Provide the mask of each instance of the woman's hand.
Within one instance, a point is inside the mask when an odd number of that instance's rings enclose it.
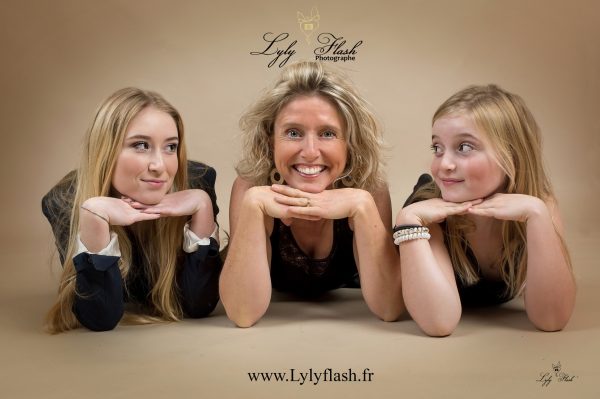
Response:
[[[152,205],[145,205],[127,198],[122,199],[128,204],[146,214],[157,214],[162,217],[167,216],[180,216],[193,215],[200,210],[206,208],[208,204],[212,206],[210,198],[205,191],[198,189],[190,189],[166,194],[158,204]]]
[[[140,221],[157,219],[161,215],[144,213],[140,210],[133,207],[129,204],[121,199],[110,197],[92,197],[82,203],[79,218],[79,233],[81,241],[89,251],[96,253],[100,251],[107,246],[110,241],[110,226],[128,226]]]
[[[495,194],[482,202],[473,206],[468,209],[468,213],[474,215],[490,217],[497,219],[526,222],[531,216],[547,210],[545,203],[540,199],[534,196],[519,194]]]
[[[199,237],[207,237],[211,235],[215,228],[215,223],[212,202],[209,196],[205,191],[198,189],[190,189],[171,193],[164,196],[162,200],[156,205],[148,206],[129,200],[129,203],[133,206],[140,209],[143,213],[150,214],[156,214],[161,217],[192,216],[189,225],[190,229]]]
[[[372,200],[371,195],[367,192],[360,189],[348,188],[325,190],[319,193],[309,193],[284,185],[272,185],[271,189],[274,194],[274,200],[279,204],[286,207],[289,217],[311,220],[353,218],[358,211],[365,200]]]
[[[427,226],[436,223],[440,223],[445,220],[448,216],[465,214],[471,208],[482,202],[480,199],[461,203],[456,203],[445,201],[440,198],[435,198],[414,203],[402,209],[399,213],[396,220],[396,225],[407,224],[418,224],[423,226]]]
[[[140,221],[157,219],[161,215],[145,213],[129,204],[124,200],[111,197],[94,197],[86,200],[82,205],[83,210],[79,213],[83,215],[86,213],[90,216],[99,219],[103,218],[109,225],[126,226],[133,224]],[[80,225],[87,217],[80,217]]]
[[[255,203],[261,210],[264,215],[274,218],[280,219],[289,226],[291,218],[296,217],[293,212],[293,208],[296,204],[299,206],[304,206],[307,202],[306,198],[297,197],[294,204],[286,203],[277,199],[283,196],[266,186],[255,186],[247,190],[245,200]],[[309,217],[304,218],[310,220],[319,220],[319,217]],[[281,186],[289,189],[294,190],[286,186]],[[302,193],[299,189],[295,191]]]

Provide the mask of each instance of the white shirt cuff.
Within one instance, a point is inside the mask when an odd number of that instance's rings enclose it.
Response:
[[[215,222],[215,227],[212,234],[206,238],[199,238],[189,227],[189,222],[184,225],[184,231],[183,250],[187,253],[191,253],[196,251],[199,246],[203,246],[210,245],[210,238],[214,238],[218,243],[218,235],[219,233],[218,226]]]
[[[110,241],[107,246],[98,252],[93,252],[89,251],[85,245],[81,242],[79,234],[77,236],[77,248],[75,256],[79,255],[81,253],[86,252],[92,254],[104,255],[109,256],[116,256],[120,257],[121,255],[117,234],[111,231],[110,234]]]

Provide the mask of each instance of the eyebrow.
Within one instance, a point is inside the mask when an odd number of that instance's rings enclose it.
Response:
[[[280,124],[280,127],[284,130],[291,128],[297,128],[303,130],[304,130],[305,127],[301,124],[293,121],[286,122],[288,121],[283,121],[285,122]],[[329,124],[325,124],[317,127],[319,131],[326,130],[332,130],[338,132],[342,132],[343,134],[344,128],[345,127],[341,126],[334,126]]]
[[[135,134],[135,135],[127,137],[125,140],[127,141],[132,140],[136,140],[140,139],[150,141],[153,139],[149,136],[141,134]],[[168,138],[164,141],[179,141],[179,137],[175,136],[173,136]]]
[[[480,142],[481,140],[476,137],[470,133],[466,133],[466,132],[464,133],[459,133],[456,137],[460,139],[470,139],[474,141]],[[432,135],[432,139],[439,139],[439,136],[435,135]]]

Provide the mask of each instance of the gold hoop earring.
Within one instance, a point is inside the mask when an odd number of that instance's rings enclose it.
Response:
[[[352,166],[349,170],[336,180],[337,181],[341,181],[342,185],[346,187],[353,187],[354,185],[354,180],[351,174],[352,174],[353,169]]]
[[[345,175],[341,180],[342,184],[346,187],[353,187],[354,185],[354,180],[351,175]]]
[[[272,184],[283,184],[284,182],[284,180],[282,176],[278,171],[276,168],[273,168],[270,174],[270,180]]]

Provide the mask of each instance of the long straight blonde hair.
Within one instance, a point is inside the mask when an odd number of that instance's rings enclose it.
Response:
[[[183,123],[178,111],[159,94],[134,88],[124,88],[114,93],[99,106],[94,119],[85,136],[80,166],[75,175],[67,176],[59,185],[71,185],[71,189],[75,191],[71,206],[68,231],[62,230],[69,240],[66,248],[59,249],[64,263],[58,291],[58,298],[46,317],[46,327],[49,332],[56,333],[78,327],[78,322],[72,310],[76,294],[75,283],[76,274],[73,259],[76,249],[80,206],[87,199],[99,196],[113,196],[114,192],[111,183],[117,159],[121,151],[127,128],[132,120],[145,108],[152,107],[169,114],[175,122],[178,130],[179,144],[177,151],[178,161],[178,171],[175,177],[171,191],[188,189],[186,147],[185,147]],[[140,322],[157,320],[179,320],[183,315],[177,292],[176,275],[178,259],[181,255],[183,227],[186,221],[186,217],[171,217],[137,223],[129,227],[110,226],[117,235],[121,254],[119,266],[124,282],[129,272],[132,259],[132,246],[142,246],[144,272],[151,288],[150,299],[152,305],[145,316],[137,318]],[[65,195],[59,192],[55,195]]]
[[[484,86],[471,86],[454,94],[438,108],[433,117],[432,124],[442,117],[454,114],[461,114],[469,116],[488,138],[495,152],[498,163],[506,176],[506,182],[502,192],[524,194],[537,197],[547,202],[555,200],[551,185],[543,164],[541,132],[532,114],[521,97],[492,84]],[[502,221],[502,257],[498,260],[502,278],[507,286],[506,295],[512,297],[519,292],[525,281],[527,268],[526,223],[511,221]],[[456,273],[466,285],[475,284],[479,279],[478,273],[468,259],[466,252],[467,244],[465,233],[471,227],[464,216],[449,216],[446,221],[448,250]],[[440,188],[433,181],[414,193],[413,200],[441,197]],[[571,268],[571,261],[564,239],[559,235],[563,252]]]

